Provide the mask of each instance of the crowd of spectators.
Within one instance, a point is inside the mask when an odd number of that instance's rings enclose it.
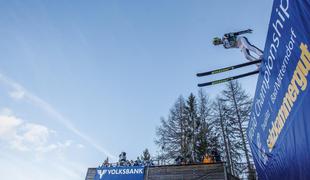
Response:
[[[152,160],[150,159],[144,160],[139,157],[138,156],[136,160],[127,160],[126,153],[127,152],[122,152],[119,156],[119,161],[115,163],[109,163],[108,157],[103,163],[102,166],[105,167],[112,167],[129,166],[154,166],[154,164]]]

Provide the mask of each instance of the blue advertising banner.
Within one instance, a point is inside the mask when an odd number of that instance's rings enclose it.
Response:
[[[310,179],[310,86],[309,76],[310,64],[310,0],[274,0],[267,38],[264,51],[264,57],[259,76],[247,134],[258,174],[260,179]]]
[[[143,180],[144,176],[144,166],[127,166],[111,167],[107,167],[101,166],[103,167],[98,167],[97,170],[94,180]]]

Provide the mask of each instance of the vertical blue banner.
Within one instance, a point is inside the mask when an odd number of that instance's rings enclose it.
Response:
[[[264,51],[264,57],[259,76],[247,134],[258,174],[260,179],[310,179],[310,86],[310,51],[310,0],[274,0],[267,38]]]
[[[98,167],[97,170],[94,180],[143,180],[144,178],[144,166],[127,166],[111,167],[107,167],[101,166],[103,167]]]

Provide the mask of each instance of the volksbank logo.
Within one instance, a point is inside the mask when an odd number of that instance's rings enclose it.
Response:
[[[103,175],[105,175],[107,172],[107,170],[97,170],[98,175],[99,173],[100,179],[101,179]]]
[[[126,169],[108,169],[110,170],[99,169],[97,170],[97,174],[99,174],[100,178],[100,180],[103,176],[108,175],[126,175],[143,174],[143,168],[130,169],[128,168]]]

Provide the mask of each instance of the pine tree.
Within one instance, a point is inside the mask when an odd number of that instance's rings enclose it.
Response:
[[[145,162],[147,162],[151,160],[151,156],[148,149],[146,148],[143,152],[141,156],[141,160]]]
[[[248,122],[249,115],[251,108],[252,100],[246,93],[242,88],[240,84],[236,81],[231,81],[226,85],[226,89],[222,93],[222,97],[223,101],[227,104],[227,110],[229,110],[228,116],[228,120],[230,121],[228,128],[230,128],[231,133],[229,139],[233,143],[236,148],[231,149],[235,155],[230,158],[237,161],[241,159],[243,153],[243,157],[245,157],[246,161],[248,172],[252,172],[252,167],[250,161],[250,152],[248,149],[247,140],[245,134],[246,130],[246,126]],[[234,168],[238,169],[242,168],[240,164],[236,164],[233,166],[240,166]],[[245,171],[240,170],[241,172]]]
[[[217,160],[221,159],[219,155],[220,143],[218,139],[219,134],[217,132],[214,128],[212,119],[211,102],[206,94],[200,89],[197,99],[192,92],[189,96],[186,101],[180,96],[170,111],[167,119],[161,117],[161,125],[158,127],[156,132],[158,137],[155,141],[156,144],[161,147],[160,157],[162,161],[168,159],[173,160],[177,159],[182,161],[184,163],[198,163],[203,161],[205,155],[214,156],[218,157]]]
[[[168,160],[174,160],[178,157],[182,157],[183,159],[187,158],[190,151],[189,145],[190,139],[188,135],[188,126],[185,110],[185,103],[184,99],[181,95],[171,109],[167,119],[161,117],[161,125],[157,128],[156,133],[157,137],[158,137],[155,141],[156,144],[161,147],[161,153],[162,151],[161,157],[165,157]]]
[[[229,133],[227,127],[227,122],[226,118],[227,114],[225,106],[225,104],[218,96],[213,104],[213,110],[214,120],[215,118],[214,124],[219,131],[220,139],[222,140],[221,143],[222,145],[220,146],[224,147],[224,150],[220,153],[222,153],[225,160],[227,162],[228,170],[230,173],[234,174],[234,171],[231,164],[232,164],[231,153],[231,147],[229,141],[229,136],[228,138]]]
[[[196,145],[197,140],[198,130],[201,124],[200,123],[198,119],[197,110],[197,106],[196,97],[191,93],[186,102],[185,113],[187,115],[185,115],[187,122],[186,122],[188,125],[186,129],[186,135],[188,136],[190,145],[190,154],[188,154],[190,163],[196,163],[197,161],[196,157],[197,153],[197,143]]]
[[[214,130],[213,131],[214,126],[212,126],[212,113],[211,102],[205,92],[201,89],[200,89],[198,93],[198,113],[197,111],[198,117],[198,121],[200,125],[198,129],[197,139],[196,144],[197,148],[196,157],[199,162],[202,162],[205,155],[211,155],[213,150],[214,151],[218,151],[219,147],[218,140],[218,138]]]

